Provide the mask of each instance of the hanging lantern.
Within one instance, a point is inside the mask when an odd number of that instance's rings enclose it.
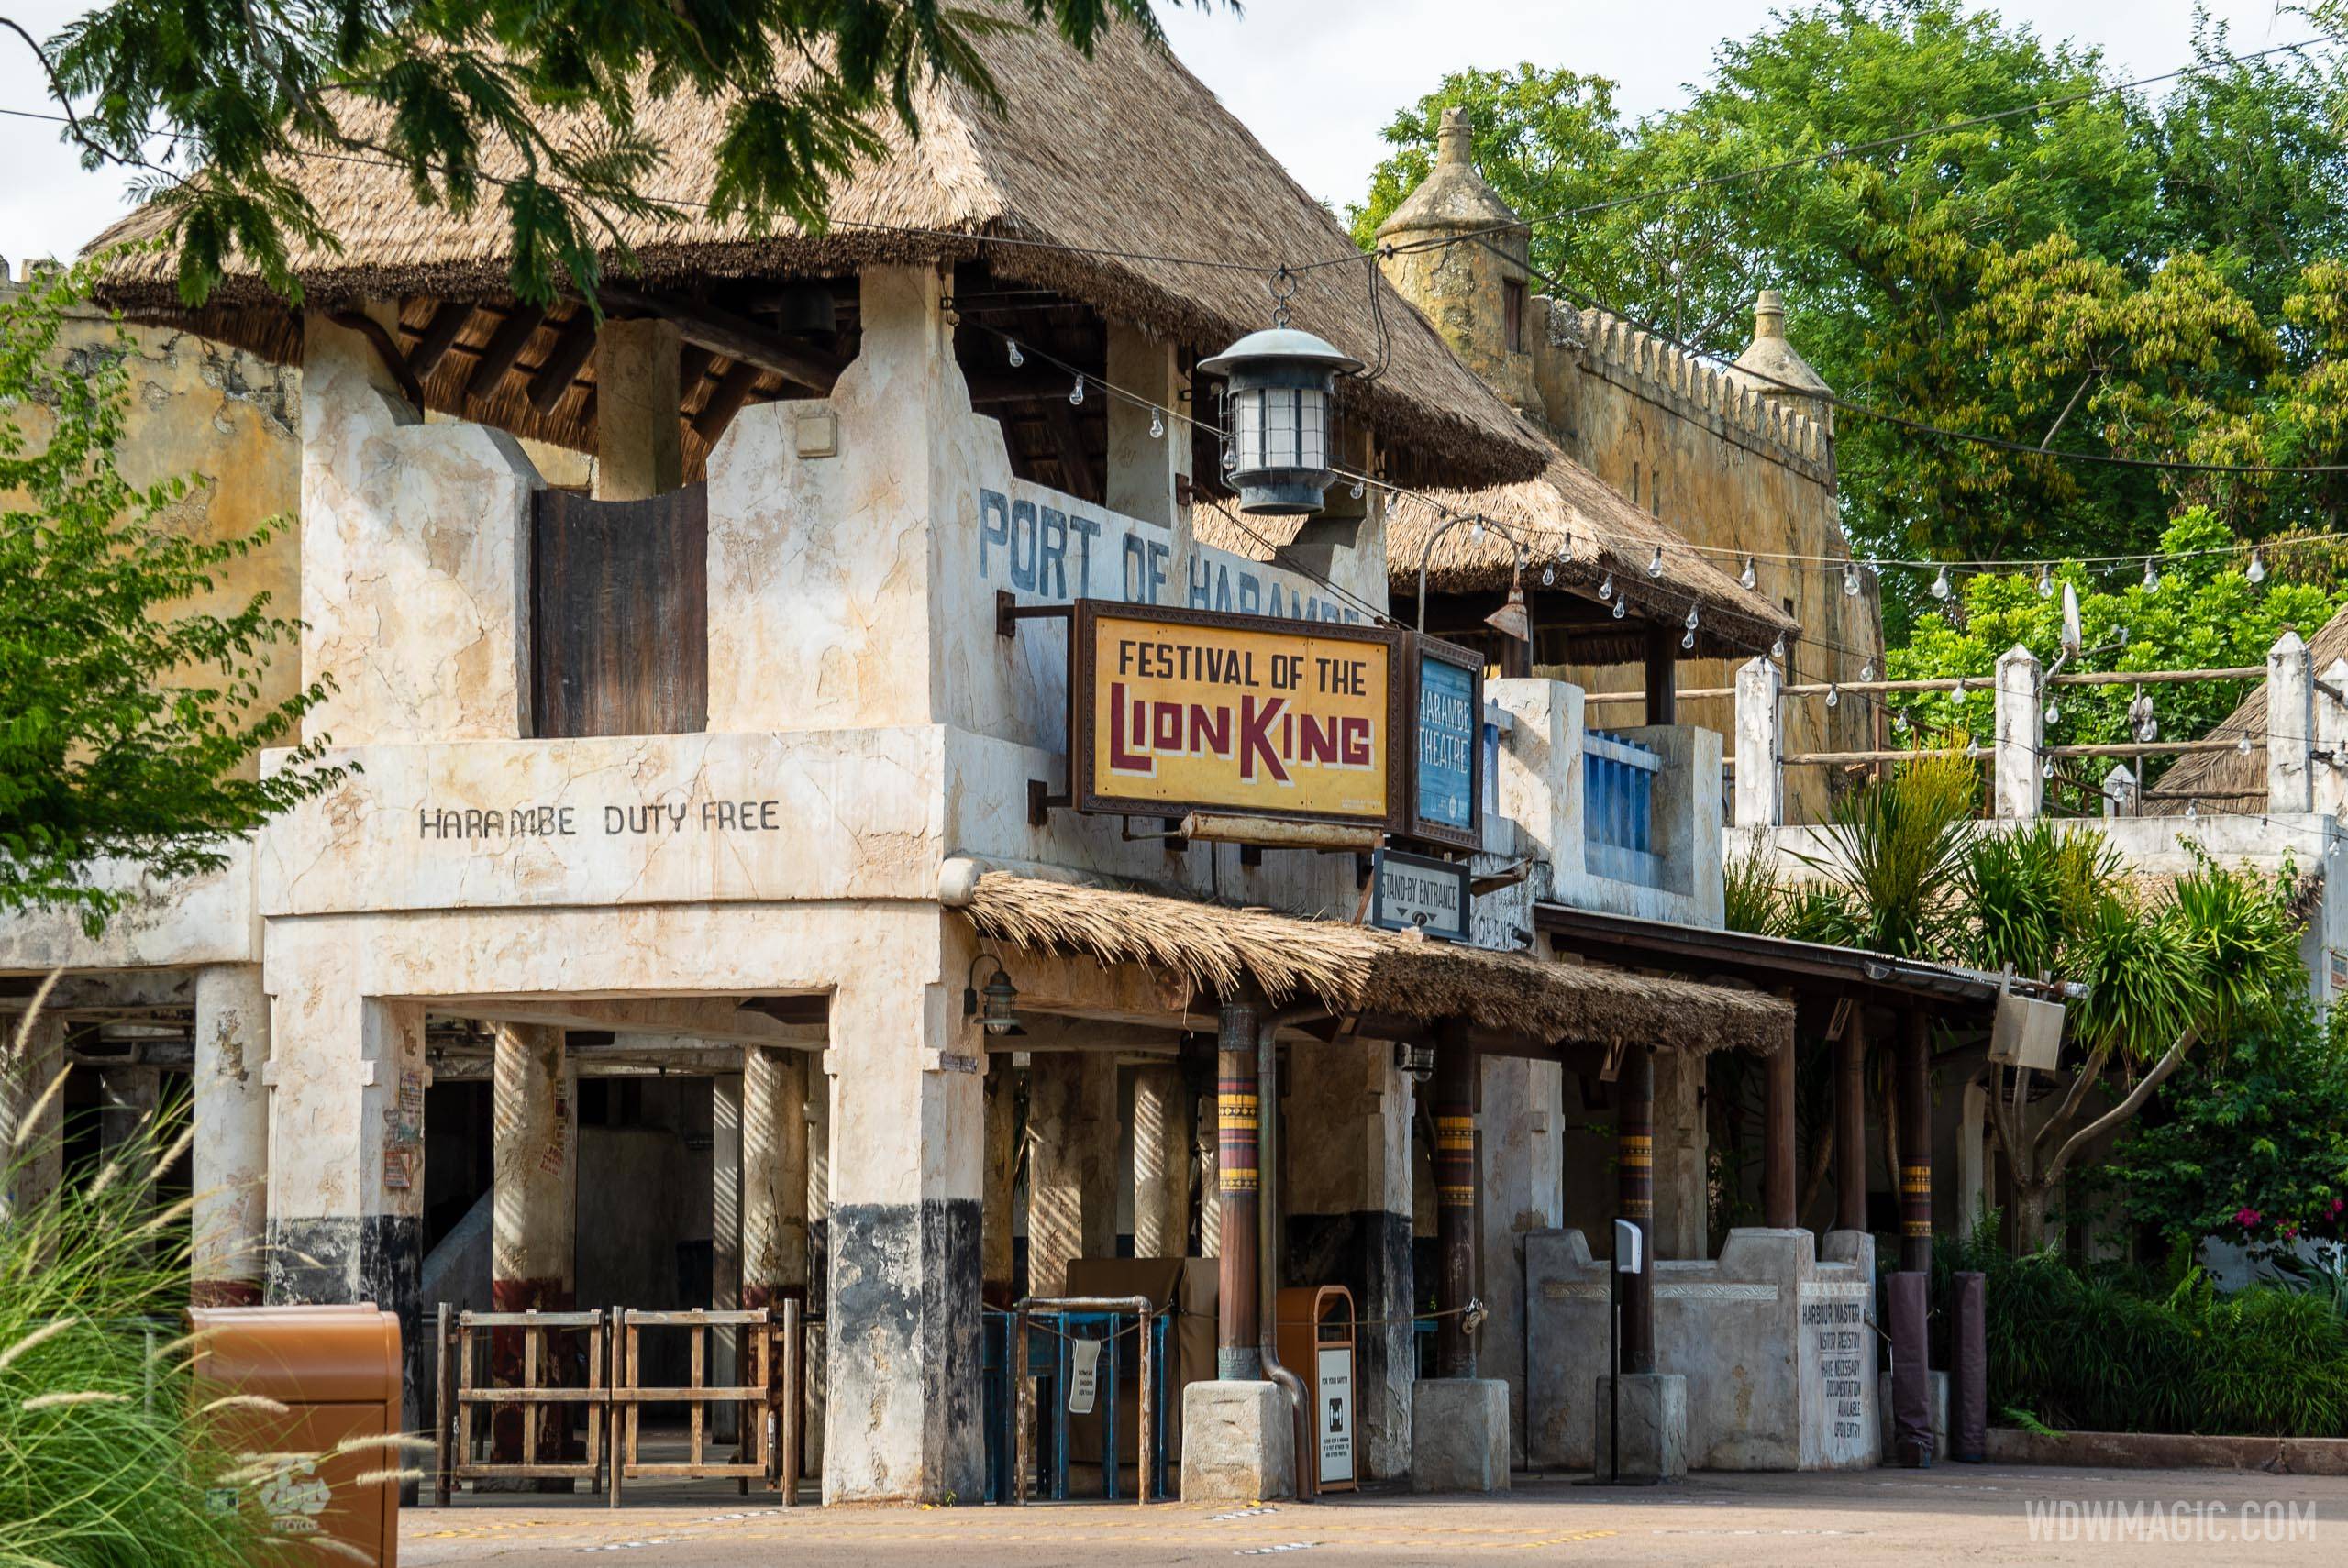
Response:
[[[1484,624],[1504,635],[1521,642],[1531,642],[1531,626],[1520,565],[1504,604],[1484,619]]]
[[[1227,414],[1235,458],[1230,473],[1243,512],[1262,515],[1311,515],[1321,511],[1324,491],[1333,480],[1331,413],[1336,375],[1362,369],[1362,364],[1315,336],[1283,325],[1249,335],[1197,368],[1202,372],[1227,377]]]

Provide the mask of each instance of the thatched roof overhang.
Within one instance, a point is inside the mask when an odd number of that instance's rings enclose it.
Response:
[[[2250,742],[2247,754],[2234,747],[2181,756],[2140,800],[2143,815],[2181,815],[2195,805],[2204,813],[2264,814],[2268,805],[2266,739],[2269,726],[2266,686],[2262,680],[2204,739]],[[2319,678],[2335,661],[2348,657],[2348,608],[2342,609],[2307,641],[2311,668]]]
[[[966,912],[980,934],[1032,951],[1091,956],[1104,966],[1133,964],[1178,977],[1203,997],[1228,996],[1253,985],[1275,1005],[1316,1004],[1333,1014],[1420,1031],[1443,1019],[1465,1019],[1486,1037],[1511,1041],[1530,1055],[1632,1040],[1696,1053],[1727,1048],[1768,1053],[1790,1040],[1795,1017],[1789,1004],[1766,994],[1453,945],[1332,921],[991,871],[980,877]]]
[[[825,233],[779,223],[768,233],[707,211],[728,103],[673,98],[648,107],[667,157],[645,191],[663,215],[623,221],[606,271],[640,293],[686,300],[746,281],[843,278],[874,263],[985,263],[992,276],[1052,291],[1198,351],[1212,351],[1269,321],[1269,268],[1343,260],[1297,276],[1293,321],[1384,371],[1378,379],[1348,378],[1340,401],[1375,433],[1394,472],[1416,482],[1490,483],[1534,478],[1546,459],[1504,403],[1453,357],[1427,322],[1381,279],[1340,226],[1173,57],[1129,27],[1112,28],[1089,57],[1023,21],[976,43],[1005,101],[999,114],[965,89],[930,82],[915,94],[923,132],[917,141],[892,120],[881,128],[888,149],[837,187]],[[304,158],[287,172],[341,244],[295,247],[291,261],[311,307],[332,309],[390,297],[404,301],[403,351],[423,348],[438,304],[461,301],[509,312],[507,226],[494,199],[463,215],[419,207],[403,174],[387,162],[339,151]],[[130,254],[108,271],[100,296],[136,320],[179,326],[285,363],[299,359],[303,323],[250,268],[237,265],[202,309],[181,304],[170,254]],[[591,448],[592,363],[546,407],[478,407],[452,382],[420,377],[431,406],[555,442]],[[153,237],[167,226],[163,209],[150,204],[119,224],[98,242]],[[531,348],[538,363],[570,312],[564,307]],[[465,348],[497,329],[475,324]]]

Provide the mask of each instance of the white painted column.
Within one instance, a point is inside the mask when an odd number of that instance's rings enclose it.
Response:
[[[1740,829],[1778,827],[1783,821],[1783,787],[1778,749],[1782,679],[1773,660],[1757,657],[1738,668],[1735,686],[1734,823]]]
[[[1180,1066],[1152,1065],[1136,1072],[1134,1091],[1134,1233],[1136,1258],[1179,1258],[1186,1253],[1193,1147],[1191,1096]]]
[[[2023,821],[2036,819],[2043,810],[2043,668],[2035,656],[2019,645],[1999,658],[1996,668],[1994,783],[1996,815]]]
[[[575,1086],[567,1063],[564,1031],[548,1026],[499,1024],[494,1031],[493,1049],[493,1186],[491,1283],[493,1309],[502,1312],[568,1310],[575,1304],[577,1134]],[[526,1335],[517,1330],[500,1330],[491,1333],[491,1370],[499,1382],[518,1386],[526,1371]],[[493,1447],[501,1462],[522,1463],[525,1412],[514,1406],[496,1411],[493,1420]],[[563,1421],[541,1418],[541,1457],[557,1458]]]
[[[1176,519],[1175,483],[1191,468],[1191,427],[1175,415],[1185,409],[1175,346],[1137,327],[1113,322],[1108,327],[1106,374],[1108,381],[1168,412],[1157,416],[1158,434],[1152,435],[1153,411],[1114,395],[1106,402],[1108,438],[1105,502],[1110,511],[1171,528]]]
[[[269,1106],[263,1077],[269,1053],[269,1004],[258,964],[201,967],[194,975],[194,1110],[192,1252],[191,1301],[196,1306],[252,1306],[262,1301],[266,1212]]]
[[[2306,644],[2294,630],[2286,630],[2271,647],[2267,658],[2267,720],[2265,740],[2269,813],[2306,813],[2312,806],[2311,756],[2315,730],[2311,657]]]
[[[777,1309],[787,1299],[805,1300],[808,1277],[808,1181],[807,1054],[792,1050],[754,1046],[745,1051],[742,1081],[742,1304],[750,1309]]]
[[[1970,1239],[1988,1206],[1986,1188],[1987,1178],[1988,1085],[1975,1080],[1964,1088],[1957,1136],[1956,1220],[1959,1238]]]
[[[38,1208],[53,1198],[62,1180],[62,1087],[59,1080],[64,1069],[65,1021],[56,1014],[0,1013],[0,1040],[7,1050],[0,1063],[0,1158],[8,1161],[0,1175],[0,1220]]]
[[[2314,696],[2316,749],[2324,754],[2311,769],[2311,807],[2315,812],[2338,818],[2348,815],[2348,705],[2331,693],[2348,692],[2348,658],[2336,658],[2323,669],[2321,679],[2331,691],[2318,690]]]
[[[356,988],[357,957],[332,940],[305,941],[273,940],[268,973],[271,989],[267,1297],[270,1304],[371,1303],[398,1314],[407,1354],[404,1421],[411,1430],[423,1423],[429,1402],[423,1396],[428,1336],[422,1331],[419,1297],[425,1168],[424,1109],[427,1080],[423,1004],[365,996]]]
[[[979,1496],[983,1484],[980,1373],[980,1190],[983,1131],[979,1037],[960,1016],[960,990],[971,955],[966,938],[928,910],[926,929],[881,953],[833,995],[830,1026],[836,1084],[832,1181],[827,1430],[824,1459],[825,1502],[939,1503]]]
[[[2134,775],[2124,763],[2116,762],[2102,778],[2101,814],[2108,819],[2136,815],[2138,782]]]
[[[1709,1257],[1708,1130],[1703,1111],[1708,1059],[1702,1053],[1671,1048],[1656,1052],[1654,1059],[1653,1150],[1654,1215],[1652,1242],[1658,1259],[1698,1260]]]
[[[680,363],[681,344],[678,329],[672,323],[650,318],[635,320],[606,319],[598,332],[594,351],[596,451],[593,494],[598,500],[630,501],[649,499],[681,487],[683,474],[680,410]]]
[[[1067,1294],[1068,1264],[1073,1259],[1113,1256],[1116,1240],[1118,1119],[1116,1062],[1109,1052],[1071,1051],[1036,1054],[1031,1057],[1028,1132],[1029,1209],[1027,1228],[1029,1295],[1048,1297]]]
[[[1524,1463],[1526,1363],[1523,1235],[1530,1231],[1556,1228],[1562,1219],[1562,1078],[1556,1063],[1489,1055],[1480,1058],[1480,1100],[1477,1119],[1482,1177],[1477,1241],[1479,1261],[1480,1297],[1489,1315],[1477,1337],[1479,1376],[1507,1379],[1510,1386],[1511,1443],[1515,1463]]]
[[[105,1164],[126,1155],[124,1169],[113,1180],[136,1185],[143,1189],[140,1211],[152,1212],[152,1184],[150,1177],[158,1142],[154,1121],[161,1087],[161,1070],[145,1065],[105,1067],[98,1073],[100,1157]]]
[[[743,1290],[744,1076],[740,1073],[719,1073],[712,1079],[711,1212],[712,1264],[712,1309],[735,1311],[741,1306]],[[739,1361],[737,1331],[724,1329],[711,1334],[711,1380],[719,1386],[735,1386]],[[729,1407],[714,1411],[711,1430],[718,1440],[731,1441],[735,1435],[735,1411]]]

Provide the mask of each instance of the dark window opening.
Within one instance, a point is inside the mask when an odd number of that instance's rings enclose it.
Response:
[[[1502,290],[1505,338],[1508,351],[1512,353],[1524,352],[1524,321],[1527,299],[1527,284],[1522,280],[1503,280]]]

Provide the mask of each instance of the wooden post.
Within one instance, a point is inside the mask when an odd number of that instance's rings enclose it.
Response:
[[[1901,1270],[1911,1272],[1928,1272],[1932,1263],[1932,1123],[1929,1086],[1930,1019],[1921,1009],[1906,1014],[1899,1062]]]
[[[1771,1229],[1790,1230],[1799,1225],[1796,1168],[1796,1084],[1795,1041],[1789,1032],[1767,1063],[1764,1190],[1764,1225]]]
[[[1436,1328],[1437,1376],[1446,1379],[1471,1379],[1479,1375],[1476,1345],[1461,1310],[1476,1297],[1476,1208],[1479,1186],[1475,1114],[1478,1055],[1464,1020],[1446,1020],[1438,1027],[1434,1092],[1435,1143],[1433,1175],[1435,1186],[1441,1310]]]
[[[1650,725],[1676,724],[1676,686],[1677,640],[1668,624],[1657,623],[1647,625],[1645,643],[1645,670],[1646,723]]]
[[[1866,1231],[1867,1169],[1866,1156],[1865,1063],[1867,1046],[1864,1008],[1854,1001],[1835,1048],[1835,1144],[1837,1196],[1836,1229],[1861,1231]]]
[[[1618,1126],[1618,1209],[1620,1217],[1636,1226],[1641,1233],[1642,1267],[1636,1274],[1620,1275],[1622,1321],[1621,1335],[1622,1370],[1628,1375],[1655,1373],[1653,1143],[1654,1062],[1649,1047],[1634,1043],[1626,1049],[1617,1075]]]
[[[1220,1009],[1217,1066],[1218,1183],[1221,1194],[1217,1375],[1222,1380],[1252,1381],[1262,1378],[1257,1298],[1259,1198],[1257,1052],[1257,1010],[1251,999],[1224,1000]]]

